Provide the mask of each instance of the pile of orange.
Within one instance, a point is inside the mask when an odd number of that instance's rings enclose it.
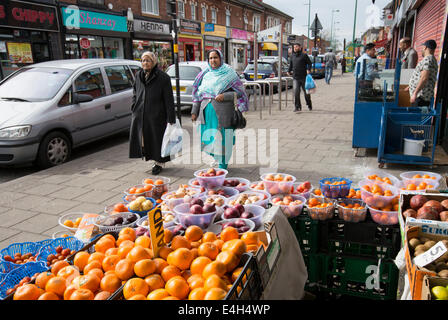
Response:
[[[332,183],[329,181],[325,181],[324,184],[329,185],[345,185],[348,183],[344,180],[340,180],[342,181],[336,181]]]
[[[393,194],[394,193],[390,190],[383,190],[383,188],[379,185],[375,183],[372,186],[366,185],[362,187],[364,190],[378,196],[392,196]]]
[[[431,179],[435,180],[436,178],[435,176],[431,176],[427,174],[424,174],[423,176],[419,174],[417,174],[413,176],[413,179]]]
[[[284,181],[293,181],[293,180],[292,176],[288,175],[276,174],[275,176],[272,174],[267,174],[264,179],[264,180],[271,181],[275,181],[279,182]]]
[[[313,193],[318,196],[322,196],[322,191],[319,189],[315,189]]]
[[[392,185],[392,183],[389,177],[383,177],[383,178],[375,174],[373,174],[366,177],[370,180],[373,180],[382,183],[386,183]]]
[[[123,297],[128,300],[156,300],[165,299],[218,300],[223,299],[242,271],[242,267],[238,267],[241,257],[245,252],[256,251],[262,243],[255,232],[247,232],[240,236],[234,227],[225,228],[218,237],[212,232],[204,233],[198,226],[190,226],[186,231],[184,236],[173,236],[171,231],[165,230],[164,241],[171,244],[161,248],[158,258],[154,258],[150,238],[144,235],[137,237],[134,228],[123,228],[116,240],[111,234],[102,236],[94,245],[95,252],[91,253],[84,251],[77,252],[71,265],[66,261],[59,261],[53,265],[50,272],[42,272],[37,276],[35,284],[26,284],[18,288],[13,296],[14,300],[103,300],[108,298],[123,285]]]
[[[63,223],[66,227],[73,228],[78,228],[81,221],[82,221],[82,217],[77,218],[75,221],[73,221],[69,219],[65,220]]]
[[[275,197],[272,199],[272,203],[275,205],[290,205],[294,206],[301,205],[302,203],[302,201],[298,200],[294,200],[292,196],[288,195],[283,197]]]
[[[142,187],[132,187],[127,190],[128,194],[142,194],[144,193],[152,190],[153,186],[149,184],[147,184]]]
[[[434,186],[425,182],[421,182],[421,183],[417,185],[413,183],[408,184],[405,188],[400,188],[403,190],[423,190],[430,189],[434,188]]]
[[[342,207],[349,209],[357,209],[362,210],[360,209],[365,209],[365,207],[360,205],[359,203],[351,204],[352,203],[346,204],[343,202],[339,204]]]
[[[162,181],[164,180],[158,179],[154,181],[153,179],[149,178],[145,179],[143,180],[145,181],[143,181],[145,185],[162,185],[166,182]]]
[[[356,199],[361,199],[361,190],[356,190],[352,188],[349,191],[349,195],[348,193],[347,198]]]
[[[308,201],[308,207],[311,208],[324,208],[331,207],[333,204],[330,202],[327,203],[323,202],[322,202],[316,198],[310,198]]]

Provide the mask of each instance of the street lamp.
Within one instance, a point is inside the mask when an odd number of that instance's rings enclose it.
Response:
[[[338,9],[332,9],[331,27],[330,45],[330,46],[333,44],[331,44],[333,40],[333,26],[334,22],[333,24],[334,14],[336,12],[340,12],[340,10]]]
[[[308,22],[307,33],[308,31],[307,36],[307,48],[309,54],[309,45],[310,39],[309,41],[310,29],[310,12],[311,4],[311,0],[309,0],[308,3],[303,4],[307,6],[308,6]]]
[[[340,23],[339,21],[334,21],[333,26],[332,24],[332,29],[330,46],[333,47],[333,44],[335,36],[333,35],[335,35],[337,30],[341,30],[339,28],[335,28],[336,23],[337,24],[341,24]]]

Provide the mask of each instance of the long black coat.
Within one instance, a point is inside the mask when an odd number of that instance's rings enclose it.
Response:
[[[130,139],[129,158],[145,158],[146,161],[153,160],[160,162],[166,162],[170,160],[170,156],[161,158],[161,147],[164,133],[168,123],[175,123],[176,119],[175,114],[173,92],[170,77],[156,66],[152,69],[148,80],[145,80],[145,73],[142,69],[136,73],[136,80],[133,87],[134,92],[131,109],[132,111],[132,117],[130,131]],[[142,136],[143,138],[143,147],[142,144]]]

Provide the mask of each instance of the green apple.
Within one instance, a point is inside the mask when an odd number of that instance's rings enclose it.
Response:
[[[432,288],[431,291],[434,297],[438,300],[448,300],[448,289],[442,286],[436,286]]]

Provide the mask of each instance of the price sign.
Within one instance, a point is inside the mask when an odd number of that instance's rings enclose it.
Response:
[[[160,207],[156,207],[148,213],[148,217],[150,229],[150,234],[154,258],[158,257],[159,249],[165,245],[164,238],[163,216]]]
[[[80,44],[81,48],[85,49],[89,49],[91,45],[90,40],[87,38],[81,38],[80,40]]]
[[[414,258],[413,263],[419,267],[423,267],[431,263],[439,258],[448,251],[442,241],[440,241],[437,243],[430,249],[424,253]]]
[[[91,238],[95,230],[95,226],[94,224],[96,220],[96,218],[100,215],[96,214],[92,214],[88,213],[84,214],[75,234],[75,237],[80,240],[86,243],[86,242],[90,241]]]

